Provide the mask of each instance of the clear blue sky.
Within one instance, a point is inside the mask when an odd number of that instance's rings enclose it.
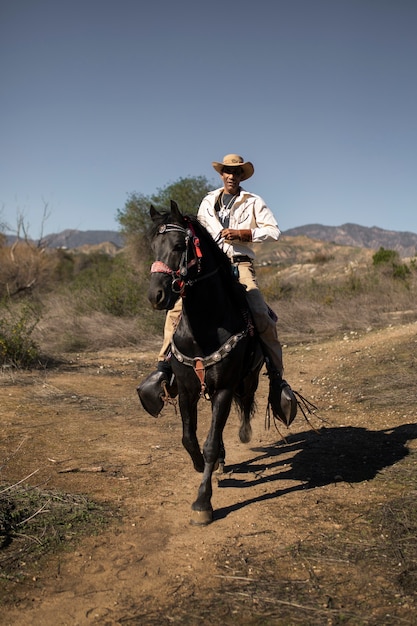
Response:
[[[221,182],[210,163],[234,151],[255,163],[255,175],[243,185],[264,198],[274,212],[281,230],[312,223],[339,225],[349,222],[392,230],[417,232],[417,0],[234,0],[203,2],[192,0],[2,0],[0,7],[0,221],[15,227],[17,214],[23,214],[32,236],[39,236],[45,204],[50,215],[44,226],[43,235],[67,229],[117,229],[116,214],[132,191],[149,195],[184,176],[204,176],[216,186]]]

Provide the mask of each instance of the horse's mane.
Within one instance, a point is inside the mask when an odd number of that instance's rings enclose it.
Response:
[[[196,234],[199,238],[209,249],[215,260],[216,265],[220,268],[225,271],[226,275],[232,274],[231,267],[231,262],[229,258],[217,244],[211,235],[195,215],[184,216],[185,220],[191,224]]]

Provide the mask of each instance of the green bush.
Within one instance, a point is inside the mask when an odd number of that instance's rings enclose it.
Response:
[[[392,264],[398,261],[399,255],[397,251],[389,249],[385,249],[384,247],[380,247],[378,251],[372,257],[373,261],[373,265]]]
[[[70,283],[70,288],[75,297],[79,296],[79,305],[83,311],[94,310],[120,317],[135,317],[146,302],[146,289],[134,272],[132,267],[123,254],[117,256],[113,258],[103,254],[96,254],[85,260],[85,264]]]
[[[25,305],[18,314],[9,310],[6,305],[3,305],[3,315],[0,321],[0,365],[10,365],[24,368],[29,367],[39,362],[40,356],[39,348],[33,339],[32,334],[39,320],[33,309]]]
[[[405,280],[411,273],[411,271],[407,264],[400,262],[400,258],[398,252],[381,247],[373,256],[373,262],[374,266],[389,267],[390,272],[392,272],[393,278],[398,279]]]
[[[402,263],[396,264],[398,263],[393,263],[393,276],[394,278],[398,278],[404,280],[411,274],[411,270],[410,269],[406,264]]]

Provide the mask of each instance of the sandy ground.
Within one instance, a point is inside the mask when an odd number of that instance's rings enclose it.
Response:
[[[357,372],[373,365],[376,353],[393,351],[398,342],[416,341],[416,323],[366,334],[341,336],[330,341],[285,347],[286,375],[293,387],[319,406],[323,422],[315,416],[310,420],[320,435],[299,414],[283,440],[275,428],[265,429],[266,377],[262,375],[251,443],[239,443],[237,414],[232,413],[225,429],[226,472],[214,479],[214,522],[205,528],[189,525],[190,511],[200,480],[181,444],[181,422],[173,407],[167,407],[159,419],[148,417],[137,400],[136,385],[153,368],[155,354],[124,350],[78,355],[57,369],[26,373],[3,372],[0,376],[1,395],[0,416],[1,429],[0,450],[3,458],[18,448],[2,471],[2,480],[16,480],[37,471],[28,482],[68,493],[84,494],[100,502],[109,502],[119,509],[121,518],[97,536],[87,537],[69,550],[48,556],[36,571],[30,571],[19,583],[8,583],[9,600],[2,606],[2,625],[165,624],[339,624],[345,606],[345,624],[412,624],[415,596],[398,591],[391,576],[377,564],[327,556],[323,563],[304,554],[302,549],[321,538],[328,551],[331,537],[342,541],[353,530],[366,533],[363,511],[374,504],[376,509],[405,490],[391,473],[416,455],[415,407],[378,406],[358,383]],[[201,400],[199,432],[202,443],[208,428],[209,404]]]

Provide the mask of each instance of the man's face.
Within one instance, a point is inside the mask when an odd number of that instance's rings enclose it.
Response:
[[[242,168],[238,167],[229,167],[225,166],[222,171],[221,177],[223,181],[224,188],[224,192],[228,194],[237,194],[239,187],[243,174]]]

